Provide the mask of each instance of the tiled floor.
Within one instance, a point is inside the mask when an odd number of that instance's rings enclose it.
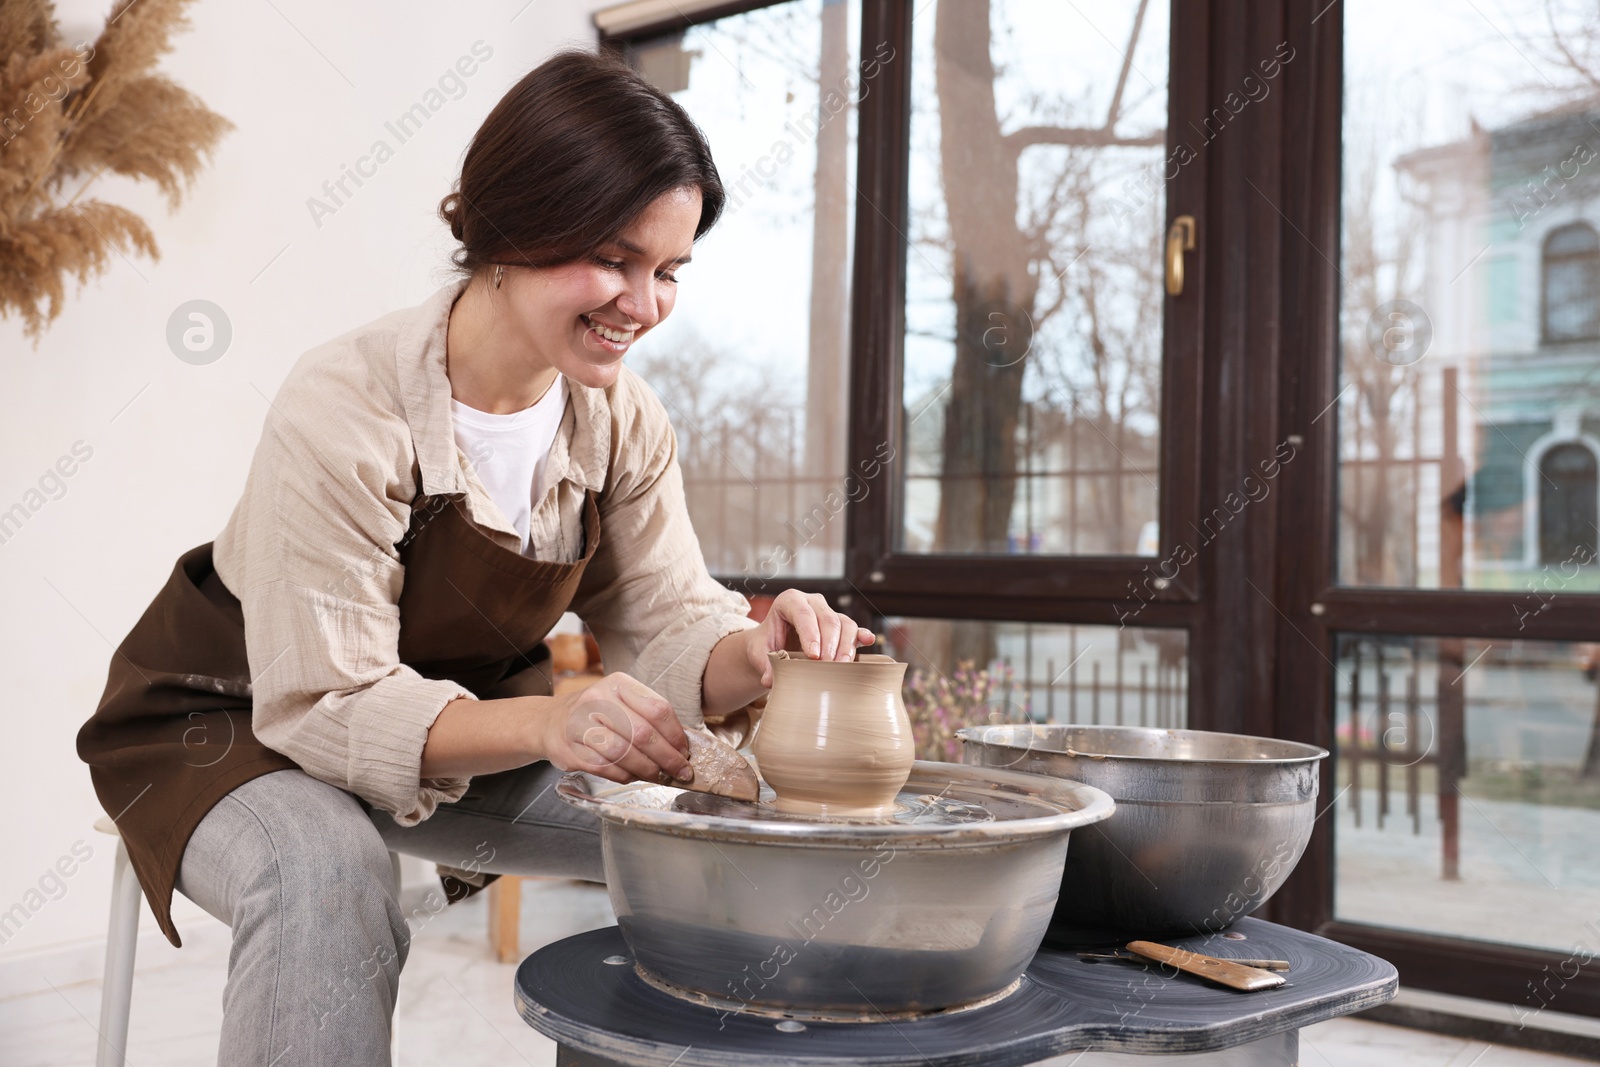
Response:
[[[398,1014],[401,1064],[451,1063],[452,1067],[522,1063],[543,1067],[554,1063],[554,1045],[522,1023],[511,1002],[512,966],[494,963],[487,946],[485,905],[481,897],[443,911],[417,931],[402,985]],[[220,924],[192,925],[182,951],[160,945],[144,952],[136,981],[128,1053],[131,1067],[185,1067],[213,1063],[221,1017],[220,994],[226,970],[227,932]],[[1353,1020],[1334,1020],[1302,1031],[1300,1064],[1307,1067],[1553,1067],[1580,1061]],[[7,1067],[47,1067],[90,1064],[94,1059],[100,988],[91,982],[0,1002],[0,1063]],[[614,921],[603,889],[574,883],[530,880],[524,883],[522,952],[527,953],[551,941]]]

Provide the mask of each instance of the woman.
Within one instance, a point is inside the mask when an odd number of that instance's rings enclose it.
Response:
[[[409,939],[386,851],[409,852],[463,870],[601,878],[597,827],[549,789],[561,771],[580,769],[621,782],[689,777],[684,725],[710,724],[737,743],[750,729],[748,705],[770,684],[765,652],[783,647],[843,660],[872,637],[818,598],[786,590],[760,625],[746,618],[747,602],[709,578],[686,512],[672,429],[660,402],[622,365],[629,348],[670,313],[693,244],[716,220],[725,196],[703,136],[677,104],[612,59],[568,52],[530,72],[490,113],[467,151],[458,189],[441,204],[464,275],[418,307],[393,313],[306,353],[274,399],[240,502],[216,542],[190,551],[114,657],[104,698],[78,740],[103,805],[115,817],[161,929],[178,944],[168,907],[174,886],[233,929],[220,1061],[277,1065],[387,1063],[391,1011]],[[549,697],[541,641],[568,608],[588,622],[613,673],[580,694]]]

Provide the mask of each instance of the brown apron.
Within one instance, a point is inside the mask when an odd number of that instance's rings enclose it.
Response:
[[[88,764],[99,801],[115,820],[145,895],[163,932],[174,945],[182,944],[170,916],[171,895],[188,839],[205,814],[234,788],[258,776],[298,765],[255,739],[251,726],[251,686],[241,605],[213,570],[211,543],[182,554],[169,580],[116,651],[101,702],[78,736],[78,754]],[[400,600],[399,659],[427,678],[453,680],[480,697],[511,675],[534,666],[548,655],[541,643],[573,599],[601,536],[595,493],[586,495],[583,556],[572,564],[535,560],[499,544],[471,523],[458,496],[418,496],[408,530],[398,547],[406,570]]]

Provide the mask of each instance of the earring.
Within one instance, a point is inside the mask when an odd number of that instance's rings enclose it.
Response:
[[[494,270],[492,284],[494,289],[500,289],[504,275],[504,266],[497,264]]]

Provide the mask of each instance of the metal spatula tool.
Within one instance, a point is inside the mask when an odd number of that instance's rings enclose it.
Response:
[[[685,727],[690,752],[689,760],[694,772],[694,780],[688,783],[672,782],[680,788],[754,802],[759,798],[759,781],[750,763],[736,750],[716,737],[703,727]]]

